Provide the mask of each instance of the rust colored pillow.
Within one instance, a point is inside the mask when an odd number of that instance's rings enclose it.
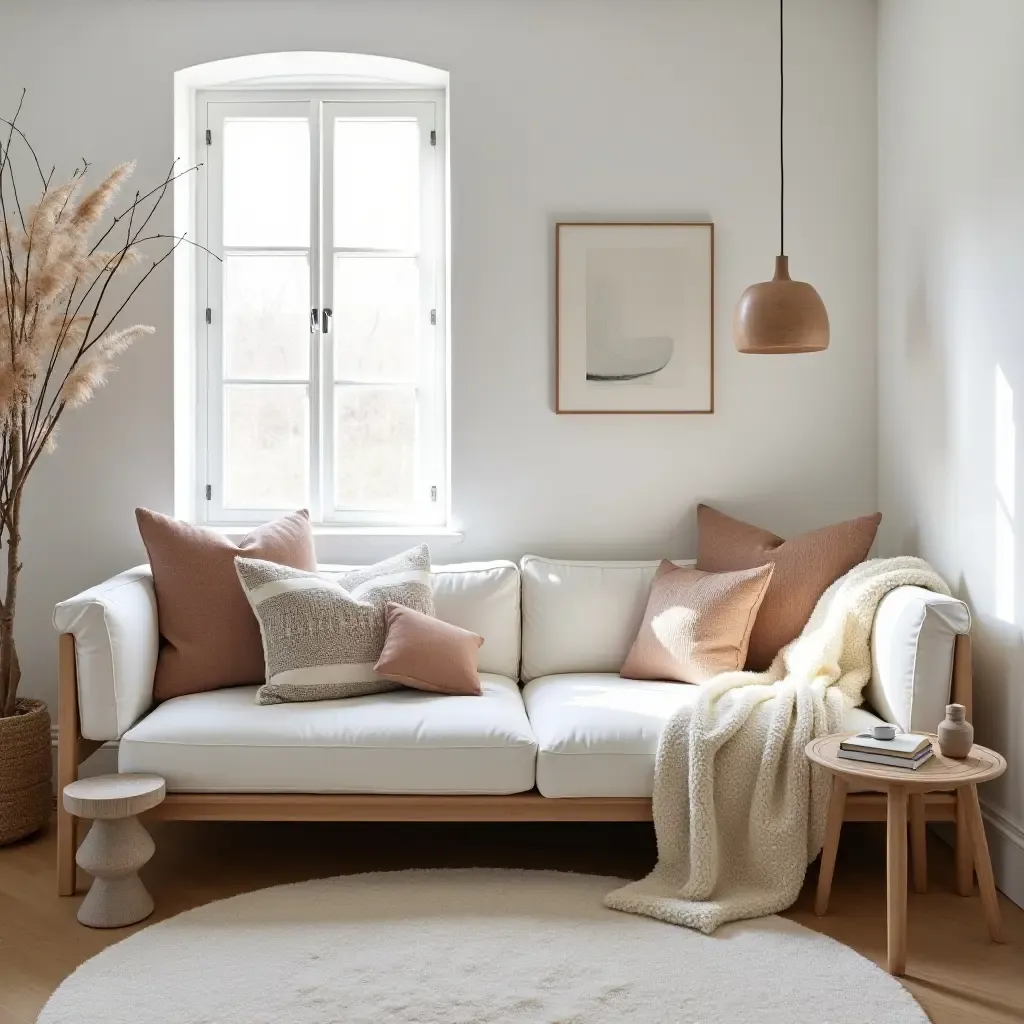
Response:
[[[733,572],[713,573],[676,565],[663,559],[656,573],[642,624],[620,673],[623,678],[669,680],[687,683],[701,683],[721,673],[743,669],[753,625],[773,574],[773,566],[769,564],[752,569]]]
[[[309,571],[318,569],[308,511],[304,509],[253,529],[237,545],[216,531],[177,520],[140,507],[135,514],[153,573],[160,632],[163,639],[155,676],[154,697],[158,702],[182,695],[237,685],[260,683],[266,678],[260,628],[240,585],[233,561],[238,554]]]
[[[881,514],[866,516],[825,527],[789,540],[733,518],[705,505],[698,505],[698,569],[717,572],[750,568],[772,561],[775,569],[751,635],[746,666],[750,670],[761,671],[767,669],[778,651],[801,632],[821,595],[833,582],[867,557],[881,520]]]
[[[484,639],[474,633],[394,602],[388,602],[386,607],[387,621],[387,635],[381,655],[373,670],[384,678],[419,690],[454,695],[478,695],[482,693],[477,666],[477,653]]]

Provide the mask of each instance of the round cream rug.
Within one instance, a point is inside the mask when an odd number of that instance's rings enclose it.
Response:
[[[89,960],[62,984],[41,1013],[39,1024],[242,1024],[607,1024],[824,1024],[928,1024],[925,1013],[899,983],[848,947],[779,917],[723,926],[712,936],[603,908],[601,898],[619,883],[616,879],[551,872],[470,870],[379,873],[333,878],[266,889],[203,906],[140,931]]]

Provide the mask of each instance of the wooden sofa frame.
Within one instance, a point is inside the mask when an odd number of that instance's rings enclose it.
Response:
[[[546,798],[535,791],[510,795],[447,795],[170,793],[159,806],[146,813],[146,820],[370,821],[409,822],[599,822],[652,820],[652,800],[642,797]],[[83,738],[80,731],[76,650],[73,633],[59,636],[57,852],[57,888],[60,896],[74,895],[76,882],[77,819],[63,808],[62,789],[79,777],[79,765],[104,744]],[[935,793],[910,799],[910,833],[915,891],[924,891],[926,875],[925,830],[927,822],[954,822],[956,826],[956,875],[958,892],[964,896],[973,893],[973,863],[966,815],[955,793]],[[966,706],[968,720],[972,715],[971,636],[958,635],[955,642],[951,691],[952,700]],[[847,796],[844,821],[886,821],[886,796],[882,793],[855,793]]]

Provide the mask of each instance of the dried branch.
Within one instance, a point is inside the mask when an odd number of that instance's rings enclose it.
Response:
[[[121,326],[121,319],[142,287],[181,244],[198,245],[190,239],[147,229],[173,182],[201,165],[176,173],[174,161],[160,183],[147,191],[136,191],[131,202],[94,237],[121,183],[132,173],[131,165],[118,166],[88,193],[80,194],[91,165],[85,158],[63,185],[53,186],[28,138],[17,124],[25,97],[24,91],[12,120],[0,119],[7,126],[6,141],[0,138],[0,468],[0,548],[6,543],[6,582],[0,598],[0,717],[15,713],[21,671],[15,641],[15,624],[20,570],[21,516],[25,487],[41,455],[52,448],[57,429],[65,413],[87,402],[115,369],[120,353],[154,328],[140,324]],[[24,144],[33,158],[40,183],[38,197],[30,207],[23,204],[11,147],[16,142]],[[155,245],[163,249],[137,274],[142,247]],[[107,252],[101,247],[116,231],[120,242]]]
[[[14,117],[9,121],[0,117],[0,124],[7,124],[11,130],[8,139],[8,149],[13,133],[17,133],[33,157],[40,179],[44,193],[45,193],[56,167],[51,168],[50,175],[44,175],[41,164],[35,150],[26,135],[20,128],[15,126],[22,109],[28,89],[23,88]]]

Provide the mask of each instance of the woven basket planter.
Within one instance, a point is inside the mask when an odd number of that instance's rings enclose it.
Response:
[[[0,718],[0,845],[14,842],[42,828],[49,820],[53,806],[52,783],[51,722],[46,703],[37,700],[22,698],[17,700],[15,716]]]

